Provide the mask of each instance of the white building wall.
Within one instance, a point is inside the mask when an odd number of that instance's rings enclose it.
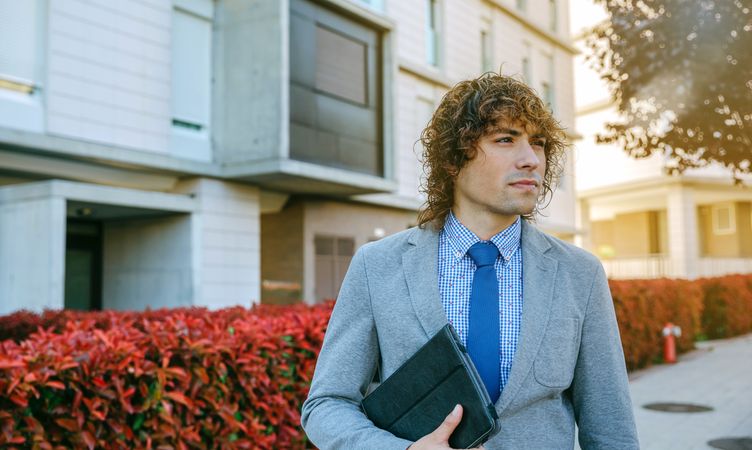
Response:
[[[127,2],[68,0],[49,1],[47,69],[47,123],[48,133],[162,153],[168,152],[171,125],[170,110],[171,74],[170,53],[171,1]]]
[[[559,234],[570,235],[575,233],[574,225],[576,222],[576,197],[575,186],[573,177],[574,169],[574,162],[571,154],[568,154],[564,164],[565,165],[564,174],[557,188],[554,192],[553,200],[544,208],[536,222],[546,230]]]
[[[238,305],[247,306],[260,302],[260,238],[259,189],[255,187],[207,179],[199,179],[186,182],[177,190],[193,193],[200,204],[193,218],[194,224],[192,240],[194,244],[194,278],[197,289],[194,305],[216,308]]]
[[[1,189],[0,198],[0,315],[10,313],[21,308],[39,312],[46,308],[61,309],[64,303],[65,203],[62,197],[46,196],[16,200],[10,194],[16,190],[12,186]]]
[[[577,134],[575,123],[575,104],[574,77],[573,60],[572,56],[559,49],[552,49],[554,65],[553,82],[555,93],[555,108],[554,112],[556,117],[566,129],[569,133],[573,135]]]
[[[387,14],[397,22],[397,35],[396,44],[397,50],[396,54],[399,62],[400,59],[427,65],[426,60],[426,25],[425,0],[414,1],[394,0],[388,0],[386,7]]]
[[[396,174],[399,185],[397,194],[404,197],[423,198],[417,194],[423,171],[420,161],[423,146],[418,142],[421,133],[430,120],[433,113],[440,100],[443,89],[438,89],[432,83],[407,73],[401,73],[397,80],[398,99],[397,104],[399,121],[397,126],[396,147],[397,151],[396,164]]]
[[[451,1],[447,0],[443,2],[444,21],[445,27],[442,40],[444,48],[445,59],[442,65],[447,76],[452,80],[462,80],[476,77],[483,72],[481,65],[481,43],[480,33],[483,25],[482,18],[488,14],[484,3],[477,0]]]
[[[194,296],[192,280],[191,254],[192,250],[190,214],[160,218],[105,222],[103,229],[103,272],[102,309],[130,310],[142,310],[148,307],[153,308],[191,306]]]
[[[526,33],[521,25],[517,22],[509,18],[502,10],[497,9],[492,12],[492,19],[495,63],[498,59],[503,65],[503,69],[505,73],[510,73],[523,76],[522,57],[525,52],[524,43],[532,41],[533,37],[530,33]]]

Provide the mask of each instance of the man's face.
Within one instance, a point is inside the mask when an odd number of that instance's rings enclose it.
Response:
[[[454,208],[462,211],[463,215],[478,214],[506,217],[496,217],[503,219],[531,213],[535,207],[541,191],[546,165],[544,146],[546,142],[538,130],[519,122],[509,122],[501,120],[495,128],[480,138],[476,145],[477,151],[475,157],[467,162],[459,172],[455,181],[454,194]]]

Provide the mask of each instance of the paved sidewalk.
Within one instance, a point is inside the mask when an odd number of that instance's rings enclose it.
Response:
[[[656,366],[630,374],[630,386],[642,450],[668,450],[713,449],[706,442],[716,439],[725,438],[752,437],[752,334],[726,340],[707,341],[697,344],[698,349],[680,357],[677,364]],[[660,412],[644,409],[644,405],[657,402],[688,403],[712,407],[713,411],[693,413]]]
[[[752,438],[752,334],[735,338],[697,343],[697,350],[679,357],[679,362],[673,365],[658,365],[630,374],[630,386],[640,442],[642,450],[706,450],[715,449],[707,444],[711,440],[726,438]],[[686,403],[711,407],[713,411],[692,413],[661,412],[645,409],[644,405],[652,403]],[[727,447],[728,450],[748,450],[752,447]]]

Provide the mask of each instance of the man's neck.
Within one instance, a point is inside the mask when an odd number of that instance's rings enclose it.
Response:
[[[462,209],[454,207],[452,211],[455,216],[465,227],[471,231],[482,240],[490,240],[490,238],[507,228],[515,222],[519,216],[518,215],[506,216],[483,214],[463,214]]]

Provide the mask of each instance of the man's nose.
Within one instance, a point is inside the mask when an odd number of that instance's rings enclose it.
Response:
[[[520,169],[526,168],[524,169],[535,170],[539,166],[541,162],[539,157],[532,145],[526,140],[522,140],[521,143],[520,155],[517,164]]]

